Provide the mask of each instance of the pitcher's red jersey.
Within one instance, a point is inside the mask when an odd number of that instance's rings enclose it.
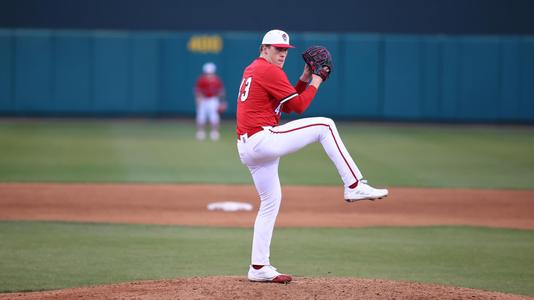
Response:
[[[238,135],[246,133],[252,134],[260,130],[262,126],[275,126],[279,124],[280,116],[281,111],[288,112],[292,110],[282,108],[285,102],[299,96],[298,92],[300,92],[306,89],[306,82],[299,81],[296,87],[291,85],[284,71],[279,67],[270,63],[263,58],[256,58],[244,71],[237,101],[237,126],[236,130]],[[316,90],[313,86],[312,92],[307,94],[304,100],[307,106],[315,94]]]

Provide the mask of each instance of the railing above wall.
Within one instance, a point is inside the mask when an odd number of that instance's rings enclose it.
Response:
[[[257,56],[262,32],[157,32],[0,29],[0,114],[5,116],[34,115],[74,116],[193,115],[195,110],[192,88],[204,62],[213,60],[226,86],[230,117],[235,110],[235,99],[243,68]],[[332,77],[322,87],[305,115],[320,115],[353,119],[398,120],[423,121],[534,122],[534,36],[466,36],[311,33],[289,33],[297,49],[291,50],[284,69],[292,81],[298,80],[303,64],[300,54],[309,45],[322,44],[329,48],[334,58],[334,71]]]

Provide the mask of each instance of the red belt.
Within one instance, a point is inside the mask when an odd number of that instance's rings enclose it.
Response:
[[[247,134],[248,139],[249,138],[253,135],[261,131],[263,131],[263,127],[257,127],[255,128],[254,128],[243,134],[245,134]],[[243,135],[242,133],[240,136],[238,133],[238,139]]]

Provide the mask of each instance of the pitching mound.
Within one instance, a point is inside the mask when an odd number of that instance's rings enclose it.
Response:
[[[241,277],[195,277],[191,278],[160,281],[146,281],[82,288],[69,289],[36,293],[17,293],[0,295],[0,299],[23,299],[27,300],[40,299],[337,299],[460,299],[501,299],[505,300],[520,299],[533,299],[531,298],[508,294],[483,291],[465,288],[449,287],[411,282],[402,282],[379,280],[344,278],[295,278],[291,284],[252,283]]]

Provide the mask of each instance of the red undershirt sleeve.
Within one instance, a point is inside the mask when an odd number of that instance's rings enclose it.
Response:
[[[306,82],[299,80],[298,81],[296,85],[295,84],[295,89],[299,94],[303,93],[307,86],[307,82]]]

